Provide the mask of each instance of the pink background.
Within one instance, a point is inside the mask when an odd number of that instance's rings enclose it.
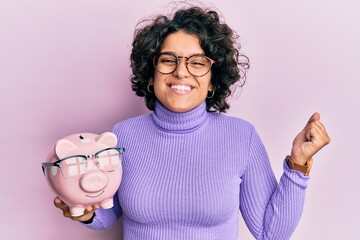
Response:
[[[164,12],[168,1],[162,0],[145,1],[87,0],[70,1],[42,0],[0,0],[0,152],[1,156],[0,175],[0,239],[17,239],[57,240],[64,239],[121,239],[121,221],[110,230],[95,232],[61,216],[61,212],[52,205],[54,196],[43,177],[40,165],[53,143],[61,137],[78,132],[102,132],[111,130],[113,125],[118,121],[147,112],[142,99],[135,96],[130,88],[129,75],[129,55],[134,27],[140,19],[158,11]],[[314,111],[319,111],[332,139],[331,144],[316,156],[303,215],[292,239],[355,239],[360,211],[359,174],[360,165],[359,148],[360,97],[359,62],[360,23],[359,4],[354,1],[311,0],[293,1],[235,1],[214,0],[207,2],[218,7],[225,17],[226,22],[240,34],[244,52],[250,57],[252,66],[247,83],[242,91],[238,91],[231,101],[232,107],[228,114],[247,119],[257,127],[270,156],[275,174],[279,178],[282,172],[282,160],[290,150],[292,141]],[[239,239],[252,239],[242,220],[239,221]]]

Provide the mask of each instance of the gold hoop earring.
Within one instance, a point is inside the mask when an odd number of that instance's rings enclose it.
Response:
[[[150,91],[150,86],[154,86],[153,85],[149,83],[147,86],[147,89],[149,93],[153,93],[153,91]]]
[[[210,99],[214,97],[215,91],[216,90],[211,90],[211,91],[208,92],[207,98]],[[209,92],[213,93],[210,95],[212,96],[209,96]]]

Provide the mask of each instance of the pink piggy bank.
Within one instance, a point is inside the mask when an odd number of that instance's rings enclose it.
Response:
[[[122,176],[121,155],[125,149],[116,147],[117,143],[117,139],[115,135],[109,131],[100,135],[89,133],[73,134],[57,141],[54,147],[47,158],[47,162],[42,163],[42,168],[49,185],[53,190],[69,207],[70,212],[72,216],[82,216],[87,205],[99,204],[104,209],[113,207],[113,197],[117,190],[120,184]]]

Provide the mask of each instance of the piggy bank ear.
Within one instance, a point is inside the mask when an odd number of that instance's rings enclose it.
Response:
[[[66,157],[68,152],[73,149],[76,148],[76,145],[68,140],[64,139],[62,139],[58,141],[55,146],[55,152],[59,159]]]
[[[117,139],[116,135],[110,132],[106,132],[102,134],[101,134],[97,140],[96,142],[102,144],[112,147],[116,147],[117,143]]]

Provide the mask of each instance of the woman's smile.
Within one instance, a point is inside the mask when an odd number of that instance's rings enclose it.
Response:
[[[188,92],[192,90],[192,87],[185,85],[170,85],[170,88],[176,92]]]

